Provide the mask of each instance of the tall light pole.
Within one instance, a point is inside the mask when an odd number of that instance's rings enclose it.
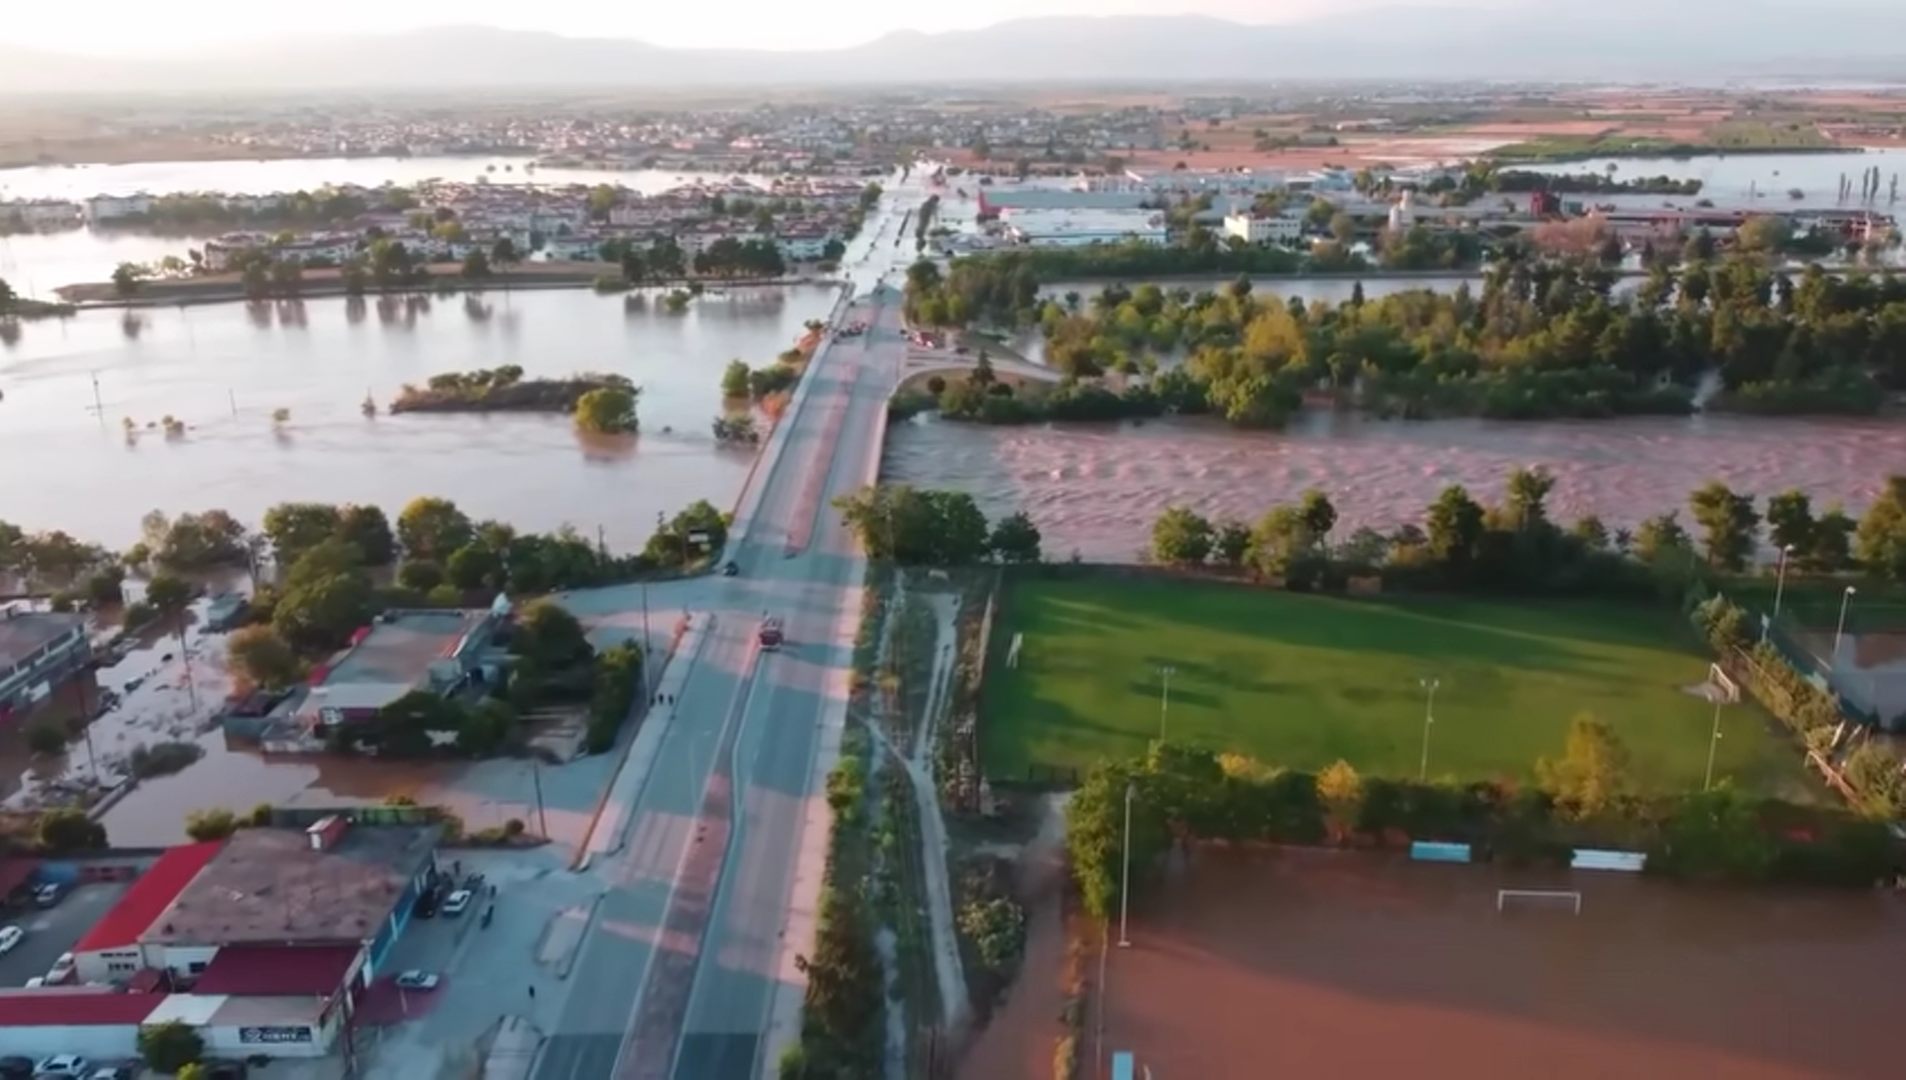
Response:
[[[1124,845],[1121,893],[1120,934],[1118,946],[1122,948],[1129,947],[1130,943],[1127,932],[1128,918],[1131,825],[1132,803],[1135,790],[1134,784],[1128,780],[1125,791],[1124,810]]]
[[[1436,678],[1422,678],[1419,683],[1426,691],[1426,703],[1421,756],[1419,768],[1419,783],[1426,779],[1431,727],[1433,723],[1433,705],[1434,695],[1441,682]]]
[[[1703,789],[1704,793],[1711,788],[1717,748],[1721,735],[1720,727],[1721,711],[1724,699],[1717,693],[1714,699],[1715,704],[1713,724],[1709,746]]]
[[[1173,665],[1163,665],[1159,669],[1162,678],[1161,695],[1161,708],[1159,738],[1160,742],[1165,741],[1169,699],[1169,680],[1176,670]]]
[[[1849,605],[1851,597],[1857,592],[1856,587],[1850,585],[1845,587],[1834,640],[1830,667],[1837,668],[1838,659]]]
[[[1784,591],[1784,574],[1787,561],[1794,551],[1794,545],[1788,543],[1780,549],[1777,566],[1777,586],[1772,615],[1763,628],[1761,639],[1764,644],[1767,640],[1772,626],[1777,619],[1780,613]]]

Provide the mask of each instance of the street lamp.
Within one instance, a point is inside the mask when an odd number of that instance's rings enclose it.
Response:
[[[1159,737],[1160,742],[1165,741],[1169,698],[1169,682],[1171,677],[1176,671],[1175,667],[1170,665],[1162,665],[1159,669],[1162,678],[1161,695],[1161,711]]]
[[[1436,678],[1424,678],[1418,681],[1426,691],[1426,704],[1421,757],[1419,768],[1419,782],[1426,780],[1431,725],[1433,725],[1433,705],[1434,695],[1441,682]]]
[[[1850,600],[1857,590],[1854,586],[1849,585],[1845,587],[1835,635],[1830,667],[1837,667],[1840,649]]]
[[[1120,936],[1118,943],[1119,948],[1128,948],[1130,944],[1127,932],[1128,917],[1131,825],[1132,803],[1136,786],[1129,780],[1125,788],[1124,811],[1124,837],[1123,866],[1121,888]]]
[[[1720,726],[1721,712],[1724,698],[1717,692],[1714,697],[1715,709],[1704,780],[1703,791],[1707,791],[1711,788],[1717,747],[1721,736]]]
[[[1764,644],[1767,640],[1773,623],[1777,620],[1780,613],[1784,591],[1784,573],[1788,558],[1792,555],[1795,549],[1793,544],[1786,544],[1780,549],[1777,566],[1777,586],[1772,615],[1763,628],[1761,640]]]

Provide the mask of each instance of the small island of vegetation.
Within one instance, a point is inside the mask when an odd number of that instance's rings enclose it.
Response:
[[[388,409],[392,415],[408,412],[476,412],[519,411],[575,413],[579,428],[600,433],[624,433],[636,430],[635,408],[640,390],[626,377],[601,373],[579,373],[563,379],[522,379],[523,371],[519,365],[504,365],[496,368],[433,375],[423,387],[406,384]]]

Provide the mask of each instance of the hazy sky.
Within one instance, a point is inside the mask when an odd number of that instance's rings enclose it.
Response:
[[[809,48],[856,44],[896,29],[932,31],[978,27],[1016,17],[1059,14],[1208,14],[1248,22],[1276,22],[1320,12],[1381,5],[1504,6],[1518,0],[974,0],[921,4],[889,0],[719,0],[710,4],[665,0],[395,0],[171,0],[96,0],[79,8],[33,0],[0,0],[0,42],[55,51],[120,55],[181,50],[207,44],[299,34],[393,31],[451,24],[476,24],[553,32],[580,37],[632,37],[663,45],[694,47]]]

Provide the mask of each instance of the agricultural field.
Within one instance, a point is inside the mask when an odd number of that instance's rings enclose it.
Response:
[[[1569,719],[1584,711],[1610,723],[1631,754],[1633,782],[1643,791],[1684,790],[1702,785],[1715,708],[1692,691],[1707,678],[1708,660],[1673,610],[1586,601],[1514,601],[1455,598],[1353,599],[1296,594],[1215,583],[1089,577],[1063,580],[1027,579],[1008,586],[993,631],[980,723],[981,752],[988,775],[997,780],[1047,779],[1110,758],[1140,754],[1163,726],[1169,737],[1296,768],[1318,769],[1342,757],[1364,774],[1414,778],[1421,764],[1429,679],[1436,683],[1427,775],[1461,780],[1532,777],[1538,756],[1561,756]],[[1816,797],[1786,732],[1750,702],[1724,708],[1714,774],[1743,788],[1803,800]],[[1016,667],[1006,664],[1015,634],[1022,636]],[[1168,709],[1163,706],[1166,667],[1171,668]]]

